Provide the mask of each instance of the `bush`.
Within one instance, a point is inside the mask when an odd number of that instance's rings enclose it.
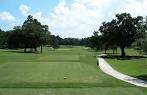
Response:
[[[147,54],[147,38],[146,37],[141,39],[140,39],[136,41],[133,45],[135,47],[141,52],[145,52],[143,53]]]

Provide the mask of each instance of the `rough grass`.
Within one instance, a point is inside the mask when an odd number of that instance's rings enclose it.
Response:
[[[139,59],[135,59],[123,60],[112,59],[114,60],[110,59],[107,60],[108,62],[109,63],[117,70],[125,74],[127,74],[131,76],[146,80],[147,80],[147,58],[143,58]]]
[[[111,57],[107,58],[108,63],[109,63],[117,70],[125,74],[135,77],[145,80],[147,80],[147,57],[145,57],[138,52],[134,49],[126,49],[127,53],[127,57],[125,58],[121,58],[118,56],[113,56],[113,58],[111,54]]]

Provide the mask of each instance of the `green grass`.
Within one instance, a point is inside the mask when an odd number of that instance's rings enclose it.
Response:
[[[0,95],[146,95],[147,91],[146,89],[132,88],[116,87],[118,88],[113,87],[115,88],[110,87],[104,88],[106,87],[98,87],[94,88],[79,88],[81,89],[77,88],[59,88],[53,89],[55,88],[38,89],[31,89],[33,88],[29,89],[28,88],[18,89],[14,88],[10,89],[5,89],[7,88],[0,89]]]
[[[126,60],[114,59],[107,59],[108,63],[109,63],[117,70],[125,74],[135,77],[142,79],[147,80],[147,67],[146,69],[147,65],[147,58],[140,58],[142,57],[135,58],[131,57],[133,58],[124,59]],[[127,55],[132,56],[143,56],[136,51],[137,50],[132,49],[126,49],[127,53]]]
[[[147,80],[147,58],[141,58],[143,59],[138,59],[124,60],[116,60],[118,59],[113,60],[111,59],[107,60],[108,62],[109,63],[117,70],[123,73],[134,77],[138,77],[138,78]]]
[[[42,54],[26,53],[21,53],[22,50],[0,50],[0,95],[82,95],[80,94],[89,95],[116,95],[120,94],[129,95],[146,95],[147,93],[146,89],[144,88],[140,88],[129,84],[118,80],[112,77],[105,74],[97,67],[96,62],[96,57],[98,53],[84,47],[63,47],[61,48],[56,50],[52,50],[47,48],[44,48]]]

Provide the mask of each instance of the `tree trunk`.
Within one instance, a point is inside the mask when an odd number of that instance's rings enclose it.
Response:
[[[33,52],[33,48],[30,48],[30,52]]]
[[[117,47],[116,49],[116,55],[117,53]]]
[[[115,54],[115,50],[113,48],[113,54]]]
[[[41,46],[41,54],[42,52],[42,44]]]
[[[34,47],[35,52],[37,52],[37,47]]]
[[[121,51],[121,56],[124,57],[125,57],[125,49],[122,45],[122,47],[120,47]]]
[[[107,54],[107,49],[105,47],[105,54]]]
[[[112,48],[113,54],[115,54],[115,48]]]
[[[24,49],[24,53],[26,53],[26,46]]]

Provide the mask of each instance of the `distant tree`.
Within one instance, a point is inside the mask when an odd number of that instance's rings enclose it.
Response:
[[[58,37],[57,37],[53,35],[51,35],[50,38],[50,46],[55,49],[59,48],[59,42]]]
[[[143,37],[139,39],[136,40],[133,44],[133,45],[136,49],[140,51],[140,53],[144,53],[147,54],[147,33],[144,33]]]
[[[58,41],[59,45],[65,45],[78,46],[89,46],[90,42],[90,39],[89,41],[90,38],[81,38],[83,39],[77,38],[62,38],[58,36],[56,36],[56,37]]]
[[[141,42],[141,46],[140,47],[146,55],[147,53],[147,38],[143,39]]]
[[[64,45],[62,44],[63,38],[61,38],[58,34],[56,37],[57,41],[58,39],[58,44],[60,45]]]
[[[0,48],[2,49],[7,47],[8,43],[7,43],[9,35],[9,32],[6,32],[0,29]]]
[[[96,30],[93,35],[90,39],[90,47],[92,48],[96,48],[94,49],[98,50],[102,49],[102,38],[98,33]]]
[[[80,41],[80,45],[85,46],[90,46],[90,37],[86,38],[82,38]]]
[[[63,38],[65,39],[61,39],[60,44],[63,45],[67,45],[80,46],[80,42],[81,40],[77,38]]]

